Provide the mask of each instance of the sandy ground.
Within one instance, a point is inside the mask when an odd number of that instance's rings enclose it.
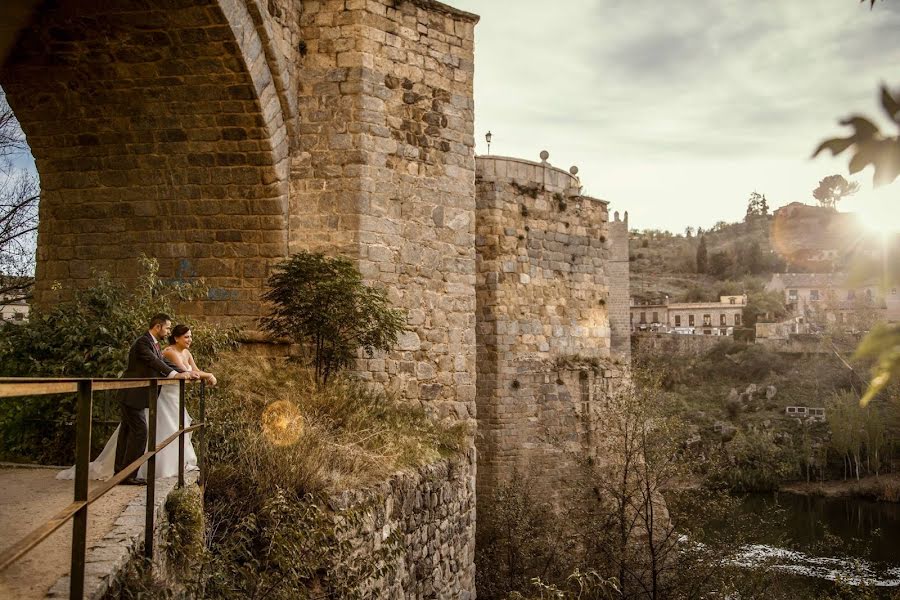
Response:
[[[72,481],[61,481],[54,479],[58,469],[36,468],[0,468],[0,551],[4,550],[69,504],[72,499]],[[0,599],[33,599],[42,598],[59,577],[70,571],[71,522],[64,525],[51,536],[0,575]],[[147,490],[143,487],[119,486],[90,506],[88,521],[88,546],[111,530],[114,522],[130,500]]]

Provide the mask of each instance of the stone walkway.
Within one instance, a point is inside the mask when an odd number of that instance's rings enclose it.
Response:
[[[86,598],[96,597],[98,592],[105,590],[111,577],[127,561],[143,534],[145,487],[118,486],[90,507],[88,521],[88,551],[86,573]],[[4,550],[70,503],[72,499],[72,481],[61,481],[54,479],[58,469],[42,468],[0,467],[0,551]],[[68,574],[70,565],[71,523],[67,523],[18,562],[0,574],[0,598],[33,599],[52,597],[68,597]],[[161,503],[175,484],[173,479],[157,480],[157,502]]]

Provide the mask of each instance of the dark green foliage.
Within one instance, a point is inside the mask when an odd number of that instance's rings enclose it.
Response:
[[[730,255],[727,252],[721,251],[713,253],[709,259],[708,266],[706,272],[718,279],[723,279],[727,277],[732,267],[732,260]]]
[[[135,286],[129,287],[111,281],[106,273],[96,274],[94,284],[76,294],[74,299],[46,311],[33,310],[27,323],[16,325],[4,324],[0,336],[0,375],[21,377],[119,377],[125,369],[130,346],[137,337],[147,330],[150,318],[157,312],[167,312],[178,322],[174,309],[178,302],[192,300],[207,293],[201,282],[189,284],[166,282],[158,278],[158,267],[156,261],[144,259],[145,272]],[[6,456],[59,464],[71,462],[74,445],[74,396],[41,396],[33,398],[17,398],[0,402],[0,447]],[[195,340],[192,351],[199,365],[207,365],[218,351],[235,345],[234,331],[192,325]],[[112,393],[95,394],[94,419],[118,421],[118,405]],[[94,435],[93,445],[96,449],[105,442],[103,435]]]
[[[504,598],[510,592],[527,592],[530,588],[532,578],[539,577],[546,581],[559,581],[571,559],[566,553],[567,541],[564,535],[548,535],[549,532],[561,532],[562,525],[550,504],[541,502],[534,497],[532,485],[517,473],[511,481],[494,490],[480,504],[484,509],[479,511],[476,546],[476,585],[480,598],[490,599]]]
[[[783,295],[776,291],[769,292],[763,291],[758,291],[748,294],[747,303],[742,312],[743,323],[745,327],[751,328],[755,327],[756,323],[761,320],[768,322],[776,322],[784,318],[787,314]]]
[[[705,237],[701,236],[696,252],[696,273],[706,273],[708,268],[708,254]]]
[[[326,385],[330,375],[350,364],[360,348],[370,358],[377,351],[386,351],[397,342],[399,334],[405,330],[406,317],[402,311],[392,308],[384,291],[367,286],[352,261],[344,257],[329,257],[319,253],[299,252],[279,265],[268,280],[269,289],[262,297],[272,305],[269,315],[260,319],[263,329],[276,336],[288,338],[307,347],[311,352],[317,380]]]

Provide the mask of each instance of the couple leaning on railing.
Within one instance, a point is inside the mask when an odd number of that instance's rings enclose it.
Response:
[[[192,332],[188,326],[180,324],[172,328],[169,316],[160,312],[151,319],[148,331],[137,339],[130,349],[127,368],[123,374],[123,378],[166,378],[204,381],[208,385],[216,385],[215,375],[199,369],[190,351]],[[147,448],[149,399],[146,388],[120,389],[121,422],[100,454],[89,466],[89,479],[107,479],[124,469],[142,455]],[[156,440],[164,440],[179,430],[179,386],[168,385],[159,387],[156,418]],[[155,473],[156,478],[173,477],[179,473],[178,448],[171,444],[157,454]],[[184,461],[185,470],[197,470],[197,457],[190,440],[190,434],[185,434]],[[123,484],[146,485],[146,462],[136,474],[122,480]],[[74,479],[75,466],[59,473],[56,479]],[[184,427],[191,427],[191,418],[184,409]],[[168,338],[169,345],[161,352],[159,340]]]

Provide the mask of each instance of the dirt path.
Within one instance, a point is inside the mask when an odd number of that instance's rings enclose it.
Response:
[[[72,481],[55,480],[57,469],[35,468],[0,468],[0,551],[4,550],[70,503],[72,499]],[[0,599],[33,599],[42,598],[59,577],[69,572],[71,535],[72,525],[68,523],[19,561],[0,574]],[[145,491],[144,487],[119,486],[90,506],[88,521],[88,547],[111,530],[115,521],[129,501]]]

